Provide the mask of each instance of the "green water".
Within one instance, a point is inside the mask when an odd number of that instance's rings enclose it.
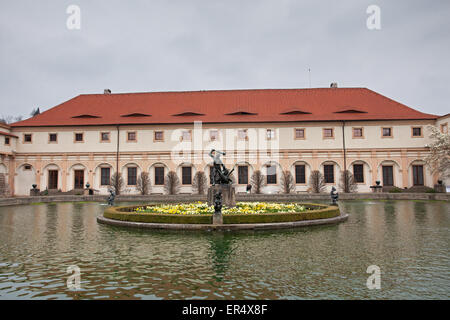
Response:
[[[97,203],[67,203],[4,207],[0,207],[0,299],[277,299],[450,299],[450,265],[449,252],[450,202],[392,201],[350,201],[340,203],[349,216],[348,221],[337,225],[308,227],[292,230],[245,232],[238,233],[143,231],[100,225],[95,221],[105,207]],[[369,275],[365,271],[370,264],[381,267],[381,290],[369,290],[365,284]],[[67,289],[67,268],[76,264],[81,270],[81,290]]]

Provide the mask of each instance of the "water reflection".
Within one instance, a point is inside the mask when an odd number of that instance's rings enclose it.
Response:
[[[344,224],[278,231],[228,233],[206,233],[132,230],[96,224],[96,218],[105,208],[97,203],[67,203],[6,207],[0,208],[0,298],[81,299],[224,299],[287,299],[317,298],[340,299],[369,298],[449,298],[450,283],[448,277],[450,266],[448,251],[450,221],[449,216],[450,204],[443,202],[395,201],[350,201],[341,203],[345,211],[350,214],[349,220]],[[373,264],[380,266],[382,273],[382,291],[371,291],[366,288],[366,267]],[[78,265],[81,270],[81,291],[71,291],[66,288],[68,265]]]

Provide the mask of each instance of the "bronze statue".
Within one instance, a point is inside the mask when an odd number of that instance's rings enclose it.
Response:
[[[220,157],[222,155],[226,155],[226,153],[218,150],[212,149],[209,154],[213,160],[213,166],[212,183],[213,187],[216,184],[228,184],[232,183],[230,176],[234,169],[230,171],[226,168],[222,161]]]

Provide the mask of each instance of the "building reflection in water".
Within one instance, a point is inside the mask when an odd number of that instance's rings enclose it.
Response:
[[[226,272],[229,267],[229,259],[232,254],[233,250],[233,242],[234,237],[228,233],[219,232],[211,235],[208,240],[210,245],[210,256],[212,265],[215,272],[214,279],[219,282],[223,281],[224,276]]]

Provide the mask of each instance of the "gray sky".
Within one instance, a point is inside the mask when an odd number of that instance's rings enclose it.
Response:
[[[450,82],[450,1],[380,0],[304,1],[284,0],[238,1],[230,0],[168,1],[70,0],[8,1],[2,0],[0,14],[0,115],[27,115],[36,107],[46,110],[79,94],[86,93],[102,93],[106,87],[114,92],[178,91],[185,90],[283,88],[309,88],[308,68],[311,68],[311,87],[329,87],[331,82],[338,82],[340,87],[366,87],[421,111],[441,115],[450,112],[448,97]],[[366,9],[371,3],[381,7],[381,30],[369,30],[366,25],[367,16]],[[73,3],[81,8],[81,30],[70,30],[66,27],[67,7]]]

